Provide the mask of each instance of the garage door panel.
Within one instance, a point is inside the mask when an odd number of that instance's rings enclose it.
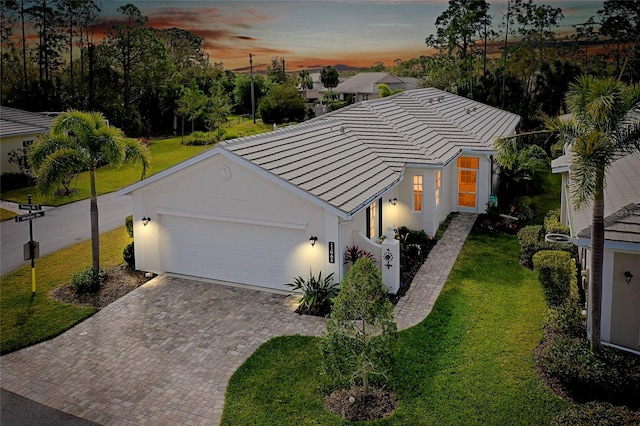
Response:
[[[285,289],[284,284],[292,282],[294,277],[308,274],[308,268],[303,259],[296,259],[294,255],[296,248],[305,242],[305,232],[301,230],[221,221],[162,215],[160,219],[163,231],[163,246],[166,270],[170,272],[281,289]]]

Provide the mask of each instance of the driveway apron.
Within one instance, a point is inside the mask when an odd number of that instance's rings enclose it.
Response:
[[[294,314],[297,299],[289,295],[194,280],[187,277],[164,275],[156,278],[103,309],[92,317],[52,340],[3,356],[0,360],[2,388],[61,411],[101,424],[199,424],[214,425],[220,423],[227,384],[234,371],[265,341],[279,335],[320,335],[325,329],[325,318]],[[408,292],[395,307],[395,317],[400,330],[415,325],[429,315],[476,217],[471,214],[459,214],[454,217],[447,230],[417,274]]]

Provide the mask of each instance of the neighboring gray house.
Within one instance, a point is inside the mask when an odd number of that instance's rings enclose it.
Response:
[[[409,90],[416,89],[418,85],[417,79],[410,77],[399,77],[387,72],[363,72],[353,76],[340,83],[333,91],[340,96],[340,99],[351,103],[375,99],[380,97],[380,91],[378,87],[381,84],[386,84],[392,92],[398,90]]]
[[[0,106],[0,173],[19,171],[18,165],[9,162],[9,152],[26,148],[31,144],[36,137],[49,132],[54,120],[54,118],[44,114],[25,111],[4,106]]]
[[[497,137],[513,135],[520,119],[517,115],[433,88],[406,91],[390,97],[354,104],[310,121],[263,134],[222,142],[213,149],[121,190],[120,195],[132,194],[134,222],[136,268],[161,274],[167,272],[278,289],[298,276],[334,273],[336,280],[342,279],[347,267],[343,263],[345,247],[354,244],[373,253],[384,275],[398,266],[399,256],[392,256],[385,245],[397,240],[380,240],[390,227],[406,226],[432,234],[451,211],[483,213],[492,191],[494,142]]]
[[[606,174],[605,201],[605,247],[604,256],[601,336],[603,343],[640,354],[640,155],[626,155],[614,162]],[[588,288],[588,272],[590,265],[591,229],[591,205],[577,210],[573,205],[570,191],[571,173],[571,152],[567,149],[565,154],[552,162],[553,173],[562,173],[561,221],[569,226],[572,239],[577,246],[582,269],[586,271],[583,277],[583,284]],[[591,334],[591,321],[589,317],[587,333]]]

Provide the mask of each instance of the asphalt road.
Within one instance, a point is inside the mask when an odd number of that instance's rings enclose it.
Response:
[[[34,240],[40,242],[40,256],[42,256],[73,244],[90,238],[90,204],[88,199],[58,207],[47,209],[44,216],[32,220]],[[23,245],[29,241],[29,226],[28,222],[5,221],[0,223],[0,275],[4,275],[29,262],[23,260]],[[126,216],[132,214],[131,196],[118,196],[114,193],[98,196],[99,222],[100,234],[124,225]]]
[[[35,425],[42,426],[90,426],[97,424],[71,415],[70,415],[33,401],[8,391],[4,389],[0,389],[0,423],[4,426],[31,426]]]

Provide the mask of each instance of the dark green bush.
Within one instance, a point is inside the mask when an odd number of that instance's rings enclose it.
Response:
[[[17,189],[25,188],[34,185],[34,180],[30,176],[24,173],[11,172],[1,173],[0,180],[0,191],[5,192]]]
[[[125,224],[128,235],[132,238],[133,238],[133,217],[134,216],[130,215],[125,218]]]
[[[640,405],[640,357],[611,347],[603,346],[598,354],[590,350],[588,341],[586,337],[572,337],[548,332],[546,344],[541,348],[539,360],[540,366],[545,373],[557,379],[574,398],[587,401],[592,400],[607,401],[637,409]]]
[[[72,285],[77,294],[83,294],[97,291],[106,279],[106,271],[101,268],[97,275],[94,275],[93,267],[89,266],[84,269],[75,273],[72,278]]]
[[[131,242],[124,248],[123,253],[123,258],[127,265],[132,268],[135,269],[135,259],[134,242]]]
[[[577,404],[573,405],[568,409],[555,417],[550,424],[553,426],[590,426],[594,425],[603,426],[640,426],[640,412],[631,410],[625,407],[612,405],[613,404],[602,402],[589,402],[584,404]]]
[[[521,251],[520,254],[520,263],[527,268],[532,269],[533,267],[533,256],[538,252],[542,250],[560,250],[572,253],[575,247],[571,244],[567,244],[548,242],[544,241],[543,227],[540,225],[531,225],[523,227],[523,228],[517,233]]]
[[[216,142],[216,136],[214,132],[209,132],[193,131],[189,136],[185,138],[185,145],[191,146],[208,145]]]
[[[570,337],[575,337],[577,338],[586,336],[586,327],[585,320],[582,315],[582,309],[576,298],[563,305],[550,308],[546,320],[546,330],[552,334],[558,334]]]
[[[538,280],[542,286],[545,298],[549,306],[560,306],[571,300],[577,300],[577,287],[576,268],[570,254],[564,251],[552,250],[542,250],[533,255],[533,261],[534,269],[538,276]]]

